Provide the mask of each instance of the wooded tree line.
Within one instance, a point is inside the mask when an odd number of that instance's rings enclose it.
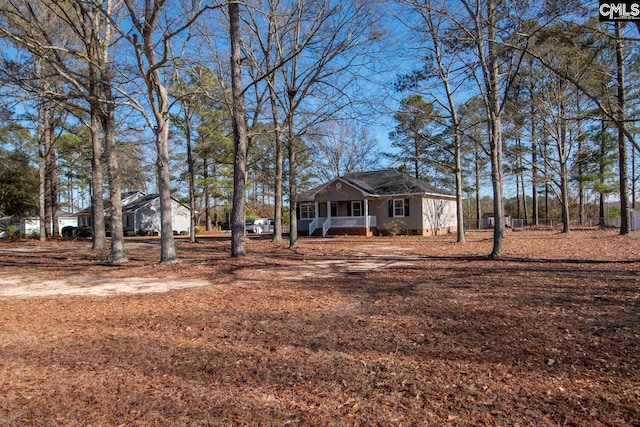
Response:
[[[534,225],[539,220],[538,194],[551,191],[561,203],[566,232],[569,228],[571,206],[577,199],[582,210],[588,190],[605,196],[615,189],[621,200],[622,233],[629,232],[630,186],[635,183],[635,160],[634,120],[637,29],[628,25],[597,22],[597,5],[579,2],[547,5],[486,0],[449,2],[334,0],[238,2],[152,0],[0,1],[0,35],[4,53],[0,67],[3,99],[0,132],[3,154],[16,159],[15,168],[30,168],[37,174],[38,197],[10,208],[0,199],[3,215],[35,208],[42,219],[41,239],[57,233],[55,217],[62,199],[70,211],[91,202],[94,249],[107,247],[105,223],[110,224],[110,263],[126,263],[122,224],[121,195],[124,190],[152,190],[160,194],[162,215],[161,262],[177,260],[171,226],[171,195],[180,195],[192,208],[191,240],[200,221],[211,227],[218,221],[229,221],[232,231],[232,256],[244,256],[245,218],[249,207],[276,219],[275,241],[282,240],[283,212],[290,218],[289,247],[296,248],[296,193],[313,182],[386,164],[403,167],[416,177],[454,187],[458,200],[458,241],[464,241],[464,194],[480,200],[483,173],[490,170],[495,219],[493,257],[500,257],[504,226],[504,176],[513,177],[519,199],[534,205],[522,207]],[[385,111],[393,96],[401,97],[390,147],[377,147],[370,121]],[[393,59],[412,66],[392,80],[380,78],[396,67],[388,54],[398,51],[398,39],[417,55]],[[105,221],[103,202],[105,194],[111,202]],[[395,85],[391,95],[384,86]]]
[[[598,194],[602,219],[606,195],[614,194],[620,200],[621,234],[630,233],[630,211],[635,201],[637,175],[634,169],[639,146],[634,138],[637,103],[637,55],[638,27],[634,24],[599,22],[597,2],[573,2],[536,4],[532,2],[464,1],[438,1],[420,2],[408,0],[403,2],[407,26],[423,43],[424,62],[398,79],[397,88],[411,94],[403,100],[395,117],[397,125],[391,139],[402,151],[394,156],[405,156],[407,168],[418,177],[453,179],[458,197],[458,217],[462,217],[462,194],[466,193],[476,201],[476,218],[480,220],[481,174],[486,165],[490,169],[495,220],[493,257],[500,257],[504,223],[504,200],[505,176],[515,182],[516,210],[511,212],[532,224],[539,224],[540,204],[551,192],[561,207],[563,231],[569,232],[572,211],[577,213],[579,223],[585,220],[588,194]]]

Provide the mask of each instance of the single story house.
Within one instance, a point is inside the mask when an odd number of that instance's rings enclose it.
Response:
[[[160,233],[161,226],[160,201],[159,194],[146,194],[139,191],[122,194],[123,226],[124,231],[132,231],[137,233],[141,230],[144,230],[151,234]],[[190,210],[187,206],[172,198],[172,228],[174,233],[186,232],[190,232]],[[91,226],[91,206],[78,213],[78,226]],[[105,215],[109,204],[109,200],[105,200]]]
[[[389,169],[376,171],[352,173],[335,179],[299,195],[298,202],[298,231],[300,235],[354,234],[367,236],[386,233],[393,229],[403,233],[426,236],[457,231],[456,204],[455,194],[441,190],[399,171]]]

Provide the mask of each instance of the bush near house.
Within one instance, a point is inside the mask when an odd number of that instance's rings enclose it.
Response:
[[[21,235],[20,231],[18,227],[14,225],[8,225],[6,229],[7,236],[9,240],[14,241],[20,239]]]
[[[399,220],[393,220],[389,222],[388,222],[384,230],[386,235],[387,234],[391,236],[396,236],[400,234],[404,228],[405,227],[405,223],[403,221]]]
[[[77,235],[78,237],[87,238],[92,236],[92,231],[91,227],[87,226],[81,226],[77,228]]]

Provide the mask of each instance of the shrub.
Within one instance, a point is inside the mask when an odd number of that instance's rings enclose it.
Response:
[[[200,228],[199,227],[195,227],[194,232],[195,230],[195,234],[198,234],[200,232]]]
[[[183,231],[185,230],[181,231],[180,230],[179,235],[183,236],[188,235],[189,235],[189,232],[187,231]]]
[[[123,233],[125,237],[135,237],[136,234],[135,233],[133,230],[127,230]]]
[[[18,227],[14,225],[8,225],[6,229],[7,236],[10,240],[14,241],[19,239],[22,236]]]
[[[137,234],[140,236],[147,236],[149,235],[149,231],[145,229],[139,229]]]
[[[387,233],[391,236],[397,236],[403,229],[404,225],[405,225],[403,221],[399,220],[393,220],[388,223],[387,222],[386,229]]]
[[[77,228],[77,235],[78,237],[87,238],[92,236],[92,231],[91,227],[87,226],[81,226]]]

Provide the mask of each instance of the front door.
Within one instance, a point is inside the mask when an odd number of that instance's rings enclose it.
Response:
[[[331,217],[337,217],[338,215],[338,203],[336,202],[331,202],[330,206],[331,208]]]

